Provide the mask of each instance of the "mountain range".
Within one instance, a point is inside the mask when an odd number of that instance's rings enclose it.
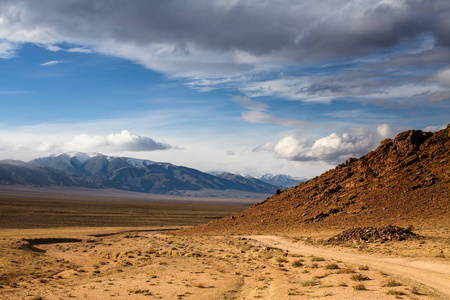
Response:
[[[53,155],[36,159],[29,162],[25,162],[14,160],[0,160],[0,185],[33,185],[43,187],[56,186],[79,187],[101,189],[114,189],[137,192],[161,194],[183,195],[183,191],[215,190],[220,191],[232,190],[253,193],[272,194],[278,189],[285,187],[286,180],[282,185],[277,184],[282,175],[274,176],[266,176],[260,179],[228,173],[221,173],[214,175],[202,172],[191,168],[160,162],[124,157],[116,157],[99,154],[73,153],[65,153],[58,155]]]
[[[265,175],[257,177],[259,180],[272,184],[281,188],[289,188],[296,185],[300,182],[304,182],[308,180],[307,178],[294,177],[287,175],[279,174],[275,175],[269,174],[265,174]]]

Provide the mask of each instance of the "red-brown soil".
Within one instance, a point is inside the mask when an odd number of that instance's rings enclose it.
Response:
[[[383,140],[377,149],[358,159],[350,158],[345,162],[315,178],[272,196],[241,213],[189,229],[184,231],[190,234],[246,234],[297,233],[305,230],[344,229],[351,227],[379,226],[393,224],[405,227],[412,225],[417,228],[424,226],[444,226],[449,228],[450,222],[450,123],[447,128],[435,133],[410,130],[401,133],[394,138]]]

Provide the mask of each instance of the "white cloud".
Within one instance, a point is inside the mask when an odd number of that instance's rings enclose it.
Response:
[[[443,84],[448,87],[450,87],[450,68],[448,68],[438,71],[435,76],[437,80]]]
[[[313,126],[313,124],[309,122],[301,120],[293,119],[279,118],[265,112],[257,111],[246,111],[241,114],[243,120],[249,123],[272,124],[281,125],[289,127],[305,128]]]
[[[67,62],[65,61],[47,61],[49,62],[41,63],[40,66],[53,66],[59,64]]]
[[[0,39],[0,58],[7,59],[14,57],[16,53],[17,45],[16,43],[11,42]]]
[[[372,130],[361,128],[352,129],[350,133],[347,132],[342,134],[333,133],[327,136],[315,140],[296,135],[290,135],[283,138],[275,144],[266,144],[258,147],[254,151],[268,150],[273,151],[276,157],[294,161],[324,161],[330,163],[338,163],[343,161],[349,157],[359,157],[374,149],[382,139],[395,137],[393,136],[399,131],[387,124],[382,124]]]
[[[61,47],[55,45],[47,44],[48,45],[44,45],[43,47],[48,50],[53,52],[57,52],[63,50]]]
[[[146,151],[165,150],[173,147],[163,142],[157,142],[148,137],[130,133],[128,130],[124,130],[117,134],[109,134],[105,136],[100,135],[94,136],[86,134],[82,134],[74,137],[74,139],[64,144],[63,147],[66,151],[80,151],[99,152],[107,150],[112,151],[134,151],[132,152]]]
[[[73,47],[75,48],[70,48],[66,50],[67,52],[80,53],[90,53],[94,52],[90,49],[78,47]]]
[[[45,141],[36,146],[36,150],[39,152],[46,152],[44,153],[53,152],[58,152],[59,150],[58,144],[47,141]]]
[[[428,126],[424,128],[424,131],[427,132],[435,132],[446,128],[447,126],[447,124],[441,124],[443,125],[432,126]]]
[[[241,113],[242,120],[249,123],[270,124],[281,125],[289,127],[293,127],[304,128],[312,126],[310,122],[294,119],[279,118],[272,115],[266,112],[270,107],[266,104],[261,102],[255,101],[249,98],[245,97],[233,97],[233,101],[237,103],[244,108],[249,110]]]
[[[437,103],[450,100],[450,90],[448,91],[444,91],[431,93],[427,93],[426,96],[427,96],[426,98],[429,103]]]
[[[244,108],[255,111],[265,111],[270,107],[266,104],[261,102],[258,102],[246,97],[239,97],[237,96],[232,98],[234,102],[235,102]]]
[[[283,77],[285,78],[260,81],[255,81],[242,84],[242,91],[249,97],[255,97],[272,96],[292,100],[299,100],[311,102],[327,103],[331,101],[335,95],[332,95],[328,93],[317,94],[313,94],[308,91],[308,87],[312,84],[306,78],[302,77],[292,78],[294,77]]]

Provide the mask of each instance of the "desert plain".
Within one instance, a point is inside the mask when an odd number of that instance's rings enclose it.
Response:
[[[79,196],[75,199],[61,194],[22,194],[3,190],[0,201],[1,220],[0,243],[0,299],[269,299],[450,299],[450,239],[447,225],[423,223],[413,231],[423,237],[419,239],[379,243],[345,244],[335,245],[327,242],[328,238],[338,233],[338,229],[303,231],[299,234],[259,235],[203,235],[181,230],[247,209],[252,202],[212,204],[206,201],[199,203],[172,203],[142,200],[125,201],[121,198]]]

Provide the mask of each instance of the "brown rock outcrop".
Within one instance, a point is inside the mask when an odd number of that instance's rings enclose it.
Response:
[[[420,238],[420,236],[407,229],[401,227],[389,225],[390,226],[368,227],[363,227],[354,228],[346,230],[339,234],[328,239],[328,242],[332,243],[353,242],[359,243],[364,242],[379,242],[381,243],[391,241],[401,241],[409,239],[415,239]]]

